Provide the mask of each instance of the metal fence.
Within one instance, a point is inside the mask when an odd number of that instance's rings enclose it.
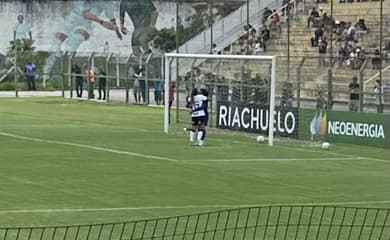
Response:
[[[390,112],[389,48],[390,38],[390,24],[389,17],[384,14],[390,6],[383,1],[340,1],[314,1],[304,0],[276,1],[272,2],[255,0],[245,1],[234,11],[227,15],[215,14],[211,9],[223,9],[223,2],[214,0],[199,2],[203,10],[199,12],[206,15],[203,25],[209,25],[201,33],[179,48],[179,52],[204,53],[209,53],[214,42],[222,52],[233,54],[270,54],[278,56],[278,68],[277,85],[281,87],[286,81],[292,88],[295,107],[315,107],[320,93],[324,95],[327,102],[326,107],[341,110],[349,110],[349,98],[350,90],[348,86],[353,76],[357,77],[360,84],[359,111],[376,111],[377,99],[384,99],[380,104],[384,106],[384,112]],[[38,75],[36,79],[36,87],[38,92],[27,91],[26,79],[23,73],[23,57],[16,52],[14,62],[7,69],[7,73],[2,72],[0,78],[0,97],[29,96],[53,96],[76,97],[75,86],[75,75],[71,70],[71,64],[78,63],[82,68],[85,64],[105,70],[107,80],[105,88],[107,96],[105,100],[135,103],[134,90],[134,72],[138,60],[130,56],[121,56],[108,54],[92,53],[63,54],[61,58],[56,58],[56,63],[50,74],[45,76],[41,66],[38,70]],[[310,38],[314,36],[315,27],[307,28],[308,16],[312,7],[322,7],[333,20],[346,22],[350,21],[354,23],[364,18],[369,29],[367,34],[357,43],[364,49],[365,57],[357,64],[339,60],[338,51],[340,46],[334,24],[328,29],[331,40],[328,44],[328,53],[320,57],[316,46],[310,46]],[[251,46],[247,46],[250,36],[244,29],[248,22],[259,33],[264,26],[262,21],[265,6],[275,10],[281,15],[280,32],[270,25],[271,39],[267,41],[267,52],[257,51]],[[147,70],[141,87],[142,103],[148,104],[153,103],[155,82],[162,79],[159,57],[154,55],[149,61],[144,61],[143,67]],[[181,64],[178,78],[172,75],[172,81],[177,81],[195,66]],[[380,80],[384,90],[379,94],[374,91],[376,80]],[[51,53],[37,52],[37,59],[45,59]],[[94,95],[98,95],[100,76],[97,76]],[[178,10],[176,22],[183,18],[182,13]],[[89,85],[84,83],[84,92],[88,92]],[[197,47],[193,51],[184,46]],[[374,55],[377,48],[380,55]],[[197,66],[204,64],[198,61]],[[268,19],[266,26],[272,20]]]
[[[113,240],[180,239],[204,240],[209,239],[217,240],[256,239],[297,239],[301,240],[306,239],[357,240],[370,239],[381,240],[390,238],[390,220],[389,215],[390,209],[378,208],[363,208],[328,206],[264,206],[225,210],[190,215],[153,219],[127,222],[71,226],[35,227],[11,228],[0,228],[0,238],[4,240],[82,240]]]

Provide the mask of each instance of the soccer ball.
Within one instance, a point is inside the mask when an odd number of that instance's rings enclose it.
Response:
[[[331,145],[330,144],[329,142],[323,142],[321,146],[321,148],[325,150],[329,150]]]
[[[265,140],[264,136],[260,135],[259,136],[258,135],[256,139],[257,141],[258,142],[264,142]]]

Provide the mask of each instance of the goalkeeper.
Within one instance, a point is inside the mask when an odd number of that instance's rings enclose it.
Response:
[[[204,95],[203,95],[201,91],[198,91],[198,89],[194,88],[191,95],[190,99],[188,99],[189,106],[191,107],[191,111],[192,127],[190,130],[190,142],[194,144],[195,142],[195,138],[196,132],[197,130],[197,134],[198,146],[202,146],[204,143],[205,138],[206,134],[207,114],[207,105],[208,98]]]

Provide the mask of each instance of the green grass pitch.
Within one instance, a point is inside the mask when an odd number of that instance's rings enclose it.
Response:
[[[204,147],[190,146],[182,127],[175,127],[169,135],[163,134],[163,112],[161,108],[80,102],[55,98],[42,99],[0,99],[0,227],[103,223],[176,215],[252,205],[281,204],[333,204],[349,206],[365,206],[388,207],[390,203],[390,151],[385,149],[351,145],[336,144],[329,152],[300,142],[277,142],[273,148],[256,142],[255,136],[232,134],[211,129]]]

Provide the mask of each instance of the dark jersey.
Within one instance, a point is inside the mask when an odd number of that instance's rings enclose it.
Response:
[[[359,98],[360,85],[357,83],[351,83],[349,84],[350,92],[350,99],[353,100],[358,100]]]

